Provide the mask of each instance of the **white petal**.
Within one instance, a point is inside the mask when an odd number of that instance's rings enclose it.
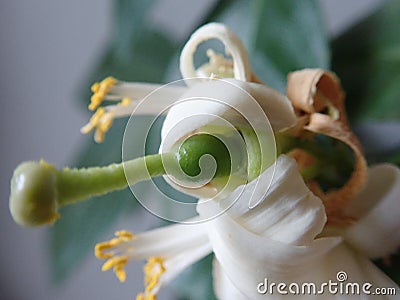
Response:
[[[173,257],[169,258],[165,261],[166,272],[162,275],[161,279],[161,283],[165,284],[171,281],[185,269],[195,263],[209,254],[212,253],[212,249],[210,243],[206,243],[192,248],[189,248],[180,254]]]
[[[348,210],[348,214],[358,219],[356,223],[346,231],[345,238],[351,245],[366,255],[372,258],[378,258],[395,252],[400,246],[400,169],[393,165],[386,164],[382,164],[371,167],[368,172],[368,181],[365,188],[351,204]]]
[[[194,224],[179,224],[167,226],[149,231],[136,235],[134,240],[122,244],[118,247],[121,252],[129,251],[129,257],[136,260],[143,259],[154,256],[169,257],[184,252],[188,249],[196,248],[208,244],[207,232],[204,224],[200,223]]]
[[[256,234],[289,244],[303,245],[311,242],[322,230],[326,221],[325,209],[320,199],[313,195],[304,182],[297,168],[296,162],[292,159],[282,154],[277,160],[275,164],[270,167],[256,179],[245,186],[240,186],[227,198],[220,200],[219,204],[222,210],[228,209],[227,214],[247,229]],[[202,217],[214,211],[207,212],[210,202],[200,202],[198,205],[198,210]],[[251,203],[259,203],[253,208],[249,208],[252,207]]]
[[[385,287],[396,288],[399,293],[398,286],[364,256],[351,248],[338,237],[323,238],[317,239],[305,246],[298,246],[287,244],[254,234],[232,220],[229,215],[225,214],[208,223],[209,236],[215,254],[221,266],[220,270],[214,273],[216,277],[214,278],[215,288],[219,299],[236,299],[229,296],[244,294],[246,299],[281,299],[281,295],[277,294],[276,285],[274,294],[260,294],[257,290],[258,285],[268,279],[269,283],[274,283],[278,284],[282,282],[288,285],[292,283],[314,283],[319,290],[321,285],[330,281],[337,282],[338,272],[346,272],[348,278],[346,282],[362,284],[370,283],[375,287]],[[306,295],[307,299],[397,299],[396,296],[359,295],[353,296],[341,294],[331,295],[326,288],[324,294],[313,296]],[[302,296],[289,294],[285,297],[297,299]],[[234,290],[229,290],[234,286]]]
[[[214,291],[218,299],[225,299],[244,300],[248,300],[248,297],[239,291],[236,287],[226,275],[222,268],[217,259],[213,259],[213,283]]]
[[[257,284],[263,281],[265,277],[272,278],[275,280],[288,280],[297,278],[301,278],[302,274],[306,273],[305,265],[310,264],[317,260],[338,244],[342,240],[339,238],[327,238],[319,239],[306,246],[295,246],[276,241],[270,238],[257,235],[249,231],[234,221],[226,214],[224,214],[207,223],[208,225],[210,241],[217,258],[227,276],[237,288],[250,299],[257,299],[265,296],[257,293]]]
[[[296,118],[293,108],[289,100],[285,96],[274,90],[264,85],[253,83],[245,82],[233,79],[225,79],[223,80],[212,80],[195,85],[182,95],[180,102],[172,107],[167,116],[162,129],[162,144],[161,149],[167,150],[180,139],[208,124],[212,124],[220,117],[235,125],[240,125],[239,121],[241,122],[240,116],[244,117],[251,124],[256,127],[258,126],[262,128],[269,127],[268,120],[272,127],[273,131],[278,131],[290,127],[295,124]]]

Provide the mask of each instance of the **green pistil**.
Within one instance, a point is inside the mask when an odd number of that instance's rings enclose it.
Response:
[[[13,175],[11,182],[10,209],[12,215],[14,219],[18,224],[26,226],[38,226],[54,222],[59,216],[57,211],[59,207],[81,201],[91,197],[126,188],[128,183],[132,185],[138,182],[149,179],[153,177],[165,174],[162,159],[173,159],[173,155],[166,154],[162,155],[159,154],[142,157],[120,164],[113,164],[103,167],[99,167],[76,169],[65,168],[61,170],[57,170],[54,166],[44,161],[36,162],[26,162],[17,167]],[[127,176],[125,176],[124,167],[126,172]]]
[[[77,169],[65,168],[59,171],[52,165],[44,161],[36,162],[25,162],[16,168],[11,181],[10,210],[14,219],[18,224],[26,226],[37,226],[52,223],[59,217],[58,208],[62,206],[72,204],[89,198],[125,188],[130,185],[167,173],[164,166],[168,165],[168,174],[181,179],[182,171],[189,177],[197,175],[200,171],[199,158],[206,154],[213,156],[217,164],[216,171],[211,180],[229,176],[231,172],[231,162],[229,153],[223,142],[216,137],[206,134],[199,134],[188,138],[179,146],[176,153],[157,154],[139,158],[119,164],[112,164],[107,166]]]
[[[64,205],[69,204],[95,196],[126,188],[128,184],[132,185],[138,182],[142,181],[165,174],[162,159],[167,159],[168,154],[163,155],[157,154],[138,158],[119,164],[113,164],[103,167],[98,167],[79,169],[71,169],[67,168],[57,171],[57,188],[59,195],[58,201],[59,205]]]
[[[72,204],[89,198],[125,188],[150,178],[168,174],[178,179],[194,183],[202,182],[211,184],[218,189],[223,189],[229,184],[228,192],[240,185],[252,180],[261,174],[275,159],[271,136],[265,136],[259,138],[251,128],[239,128],[240,135],[227,131],[215,135],[200,133],[189,137],[169,153],[151,155],[138,158],[118,164],[112,164],[107,166],[76,169],[65,168],[58,171],[54,166],[44,161],[36,162],[26,162],[17,167],[11,181],[10,210],[13,217],[18,224],[29,226],[37,226],[52,223],[59,217],[58,211],[59,207]],[[214,161],[201,161],[202,157],[207,155],[213,157]]]

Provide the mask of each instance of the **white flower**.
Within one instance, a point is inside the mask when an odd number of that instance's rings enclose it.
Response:
[[[349,128],[343,104],[344,95],[338,79],[333,73],[318,69],[308,69],[291,73],[288,79],[287,97],[261,83],[252,72],[246,51],[238,37],[222,24],[212,23],[199,28],[192,36],[183,49],[180,60],[180,69],[186,86],[122,82],[110,77],[92,86],[93,95],[88,109],[96,111],[82,132],[87,133],[95,129],[95,141],[101,142],[115,118],[139,114],[157,115],[168,111],[161,133],[161,145],[158,154],[100,168],[58,170],[44,161],[23,163],[15,172],[11,184],[10,209],[14,218],[19,224],[35,226],[54,222],[59,216],[56,208],[96,195],[123,188],[129,184],[161,175],[175,188],[198,198],[196,217],[185,224],[177,224],[136,235],[124,230],[115,233],[115,238],[97,245],[94,252],[97,257],[105,260],[102,271],[112,269],[120,281],[126,281],[125,265],[134,260],[148,259],[145,269],[145,290],[137,296],[138,300],[155,299],[159,290],[187,267],[210,253],[215,253],[213,277],[215,293],[219,299],[279,299],[285,297],[299,297],[292,292],[287,295],[282,294],[282,286],[307,284],[315,285],[309,294],[299,293],[307,298],[364,299],[377,299],[380,295],[368,294],[363,289],[360,294],[350,295],[342,290],[333,294],[325,285],[336,280],[362,285],[366,283],[375,288],[391,288],[399,295],[400,288],[369,260],[393,254],[400,247],[400,169],[391,165],[378,165],[368,169],[357,138]],[[304,181],[301,172],[314,171],[333,162],[324,162],[320,149],[315,150],[316,144],[307,144],[318,133],[348,144],[354,154],[354,170],[345,184],[337,190],[323,190],[316,181]],[[192,176],[185,183],[176,169],[184,170],[179,157],[181,148],[195,157],[197,166],[197,154],[214,154],[224,166],[222,171],[205,182]],[[228,57],[208,51],[209,62],[195,69],[192,57],[199,43],[212,38],[219,39],[225,46]],[[290,145],[288,155],[276,153],[275,134],[280,134]],[[184,148],[183,144],[198,135],[208,136],[193,148]],[[229,140],[235,133],[241,143],[210,145],[218,138]],[[281,289],[274,292],[267,285],[268,279]],[[172,164],[176,170],[169,172],[163,158]],[[118,104],[100,107],[104,99]],[[397,299],[395,295],[382,295],[381,299]],[[150,95],[162,97],[157,103]],[[231,155],[228,162],[225,145]],[[192,167],[192,156],[188,165]]]
[[[161,286],[167,283],[186,267],[210,253],[215,252],[214,273],[214,288],[219,299],[279,299],[281,295],[266,295],[258,293],[257,286],[267,278],[275,282],[292,283],[311,282],[318,285],[335,279],[338,272],[344,270],[352,282],[363,283],[368,282],[377,287],[394,287],[400,292],[396,285],[368,260],[392,253],[400,244],[398,229],[400,213],[397,202],[400,186],[399,170],[391,166],[378,166],[370,169],[370,183],[348,209],[348,216],[359,220],[349,227],[339,228],[326,225],[327,218],[324,204],[305,184],[293,159],[283,154],[276,160],[268,156],[262,157],[262,173],[249,183],[240,185],[217,197],[218,188],[209,184],[196,189],[184,187],[167,177],[167,181],[175,188],[200,198],[197,207],[200,220],[210,220],[189,225],[178,224],[136,235],[118,231],[115,238],[96,247],[96,256],[107,260],[103,267],[104,271],[113,268],[120,281],[125,281],[124,267],[130,260],[149,259],[145,269],[145,291],[136,299],[154,299]],[[222,124],[229,123],[224,128],[231,127],[239,131],[250,124],[258,139],[262,153],[269,153],[271,146],[265,136],[293,127],[298,119],[288,98],[262,84],[248,81],[257,81],[250,68],[246,52],[239,39],[223,25],[212,23],[201,28],[194,33],[182,52],[181,61],[181,72],[188,87],[168,86],[163,93],[163,106],[174,104],[168,113],[163,126],[160,153],[172,151],[175,146],[193,134],[205,132],[211,134],[225,133]],[[101,142],[113,117],[126,116],[134,112],[140,100],[161,86],[156,85],[123,83],[112,79],[107,80],[93,87],[95,93],[90,109],[96,109],[103,99],[122,101],[119,105],[104,107],[83,129],[84,133],[97,128],[97,140]],[[209,38],[218,38],[223,42],[232,60],[208,50],[210,62],[196,69],[193,65],[193,55],[198,44]],[[145,113],[158,114],[161,108],[147,105],[145,100],[142,104]],[[346,295],[331,295],[327,293],[318,297],[345,299]],[[333,114],[333,121],[346,119],[343,115]],[[364,293],[358,299],[373,299]]]

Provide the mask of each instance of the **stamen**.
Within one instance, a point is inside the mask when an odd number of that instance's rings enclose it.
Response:
[[[156,299],[156,291],[154,291],[158,286],[160,282],[160,277],[165,273],[166,269],[164,265],[164,259],[160,257],[150,257],[147,263],[144,267],[145,280],[144,278],[145,285],[145,292],[139,294],[136,298],[136,300]]]
[[[115,236],[116,236],[122,239],[133,240],[134,238],[133,232],[132,234],[131,232],[124,230],[119,231],[115,232]]]
[[[123,98],[119,104],[119,105],[123,106],[127,106],[131,104],[132,102],[133,101],[129,98],[125,97],[126,98]]]
[[[107,271],[112,268],[118,266],[122,266],[126,265],[127,261],[127,257],[125,256],[116,256],[111,258],[104,263],[102,267],[102,271]]]
[[[112,105],[105,107],[101,107],[97,109],[94,115],[90,119],[88,124],[81,128],[81,133],[86,134],[90,132],[95,129],[96,129],[94,138],[96,142],[100,143],[104,141],[105,135],[111,127],[113,123],[114,118],[122,114],[118,109],[120,107],[127,107],[132,104],[132,100],[129,98],[124,98],[116,105]],[[130,110],[125,114],[121,115],[128,115],[132,112]],[[98,89],[98,87],[94,85],[91,89]]]
[[[115,232],[116,237],[108,241],[100,243],[95,246],[95,256],[100,259],[108,259],[102,266],[102,271],[106,271],[112,268],[116,276],[120,282],[125,282],[126,278],[126,273],[124,269],[129,259],[127,255],[116,255],[114,251],[104,252],[113,249],[125,242],[128,242],[136,238],[132,233],[128,231],[123,230]]]
[[[102,102],[109,91],[117,82],[118,81],[114,78],[112,77],[108,77],[99,83],[96,82],[96,83],[92,85],[91,89],[94,94],[92,96],[90,105],[88,106],[89,110],[95,110]]]
[[[233,64],[232,60],[227,58],[222,55],[215,52],[211,49],[207,49],[207,55],[209,59],[209,62],[204,64],[196,70],[197,75],[201,77],[211,77],[212,79],[221,78],[227,78],[234,77]]]
[[[198,45],[205,41],[212,39],[219,39],[224,45],[227,53],[231,54],[233,65],[232,67],[233,71],[233,77],[239,80],[246,81],[251,81],[252,73],[247,53],[240,39],[235,34],[222,24],[215,23],[211,23],[201,27],[193,33],[189,40],[185,45],[181,53],[180,60],[180,68],[183,79],[197,77],[198,75],[194,66],[194,54],[196,51]],[[227,59],[214,55],[215,63],[223,63],[222,65],[226,67],[227,63]],[[187,81],[187,85],[194,84],[190,81]]]
[[[156,294],[152,294],[146,295],[144,293],[140,293],[142,294],[137,295],[136,300],[156,300],[157,298]]]

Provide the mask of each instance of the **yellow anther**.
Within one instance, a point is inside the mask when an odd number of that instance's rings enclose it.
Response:
[[[128,260],[127,256],[114,256],[106,261],[103,265],[102,267],[102,271],[106,271],[112,268],[120,270],[121,269],[127,264]]]
[[[154,289],[159,285],[160,281],[160,277],[165,273],[166,269],[164,265],[164,259],[160,257],[150,257],[147,263],[144,267],[144,272],[145,276],[144,280],[145,284],[145,292],[137,295],[136,300],[156,300],[157,298]]]
[[[105,112],[104,108],[98,108],[95,114],[91,117],[90,122],[91,123],[95,125],[96,126],[100,121],[103,116],[104,116]]]
[[[104,272],[109,270],[119,263],[120,259],[120,257],[116,256],[114,257],[113,257],[107,260],[102,266],[101,270]]]
[[[212,79],[228,77],[233,77],[233,64],[232,60],[227,58],[220,54],[216,53],[212,50],[208,48],[207,55],[209,59],[209,62],[204,64],[197,69],[198,74],[209,77]]]
[[[91,98],[91,102],[88,109],[92,110],[96,109],[102,102],[107,94],[110,90],[117,82],[118,81],[114,78],[112,77],[108,77],[99,83],[96,83],[92,85],[91,89],[94,94],[93,94]]]
[[[124,269],[125,264],[124,266],[115,266],[114,268],[114,272],[116,276],[120,282],[125,282],[126,278],[126,273]]]
[[[112,252],[105,253],[104,251],[107,250],[112,249],[122,243],[125,240],[123,240],[119,238],[114,238],[109,241],[104,242],[100,243],[95,246],[95,256],[101,259],[107,259],[113,256],[115,254]]]
[[[105,133],[109,130],[112,125],[114,116],[114,112],[107,111],[103,108],[102,107],[97,109],[96,113],[90,119],[88,124],[81,128],[81,132],[85,134],[89,133],[90,132],[95,129],[96,129],[95,135],[94,137],[95,141],[99,143],[103,141],[104,141]]]
[[[98,130],[99,130],[105,133],[109,130],[113,122],[113,116],[112,112],[108,112],[101,121],[99,127],[98,125]]]
[[[133,233],[125,230],[123,230],[115,232],[115,236],[117,237],[124,238],[131,240],[135,237]]]
[[[114,248],[113,247],[110,243],[106,242],[102,243],[100,243],[95,246],[95,256],[100,259],[108,259],[110,258],[115,254],[112,252],[105,253],[104,251],[110,249]]]
[[[128,242],[134,239],[136,237],[130,232],[125,230],[115,232],[116,237],[110,240],[105,242],[99,243],[95,246],[95,257],[102,259],[108,259],[102,266],[102,271],[106,271],[112,268],[117,278],[123,283],[126,279],[126,273],[124,268],[128,262],[128,257],[125,255],[116,256],[114,252],[110,251],[105,253],[105,251],[113,249],[125,242]],[[128,247],[128,249],[132,249],[132,247]]]
[[[131,104],[132,102],[133,101],[129,98],[123,98],[119,104],[119,105],[123,106],[127,106]]]
[[[98,126],[102,117],[104,116],[105,112],[104,108],[99,108],[95,113],[90,119],[88,123],[85,126],[81,128],[81,132],[85,134],[89,133],[91,131]]]
[[[95,83],[91,86],[91,91],[94,93],[98,92],[100,87],[100,84],[97,82]]]
[[[99,93],[94,94],[91,98],[91,102],[88,107],[90,111],[91,110],[95,110],[102,102],[105,94],[97,92]]]
[[[102,143],[104,141],[105,137],[105,132],[99,129],[97,129],[94,136],[94,140],[98,143]]]
[[[149,294],[145,295],[144,293],[141,293],[137,295],[136,300],[155,300],[157,299],[156,294]]]
[[[153,257],[149,258],[148,263],[144,266],[145,282],[145,290],[146,292],[150,292],[159,284],[159,280],[162,275],[166,270],[164,266],[164,261],[162,258],[158,257]]]
[[[95,256],[100,259],[108,259],[115,255],[113,254],[115,253],[111,252],[105,253],[106,250],[109,250],[123,243],[123,242],[127,242],[134,239],[135,238],[134,234],[130,232],[125,230],[121,230],[121,231],[114,232],[116,237],[108,241],[103,242],[96,244],[95,249]]]

